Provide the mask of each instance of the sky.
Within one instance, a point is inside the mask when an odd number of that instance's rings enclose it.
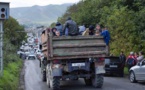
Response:
[[[70,3],[76,3],[80,1],[81,0],[0,0],[0,2],[10,2],[10,6],[11,8],[20,7],[26,7],[30,6],[37,5],[43,6],[51,4],[57,4]]]

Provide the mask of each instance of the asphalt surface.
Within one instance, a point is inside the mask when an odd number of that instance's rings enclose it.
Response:
[[[129,82],[128,78],[112,77],[105,77],[104,80],[104,84],[102,88],[100,89],[89,86],[85,86],[85,84],[83,80],[84,79],[80,79],[77,81],[61,81],[61,90],[145,90],[145,83],[130,83],[130,80]],[[41,77],[41,72],[39,66],[39,61],[37,60],[33,60],[35,61],[25,61],[25,86],[26,90],[52,90],[48,88],[45,82],[42,82]]]

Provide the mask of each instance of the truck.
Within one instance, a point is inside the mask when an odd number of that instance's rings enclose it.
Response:
[[[45,80],[48,86],[48,87],[54,90],[59,90],[60,88],[61,79],[62,80],[77,80],[80,78],[84,79],[85,84],[90,86],[90,85],[95,87],[96,88],[100,88],[103,86],[105,69],[104,66],[105,66],[104,62],[105,58],[109,53],[109,51],[108,47],[104,41],[104,38],[101,36],[57,36],[53,36],[51,31],[49,29],[44,31],[43,30],[41,37],[41,45],[40,47],[44,55],[44,59],[42,60],[41,61],[41,68],[43,77],[42,78],[44,82]]]

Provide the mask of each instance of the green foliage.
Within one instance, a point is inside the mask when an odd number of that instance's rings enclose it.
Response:
[[[21,69],[22,63],[22,61],[18,58],[17,57],[17,61],[13,62],[8,64],[7,67],[4,68],[4,70],[3,77],[0,77],[0,90],[18,90],[19,84],[19,74]]]
[[[3,59],[4,63],[4,72],[2,77],[0,77],[0,90],[18,90],[19,80],[19,74],[22,67],[21,68],[22,64],[22,61],[18,56],[16,53],[17,49],[21,43],[25,38],[26,33],[21,33],[16,31],[24,31],[24,27],[19,25],[19,24],[14,18],[10,17],[11,18],[5,21],[4,22],[4,36],[3,51],[4,61]]]
[[[107,26],[111,34],[111,40],[110,44],[111,52],[112,53],[115,55],[119,55],[120,51],[124,51],[127,55],[130,51],[134,51],[136,52],[141,51],[139,50],[145,51],[145,42],[143,41],[145,37],[145,17],[144,19],[145,13],[145,1],[141,0],[83,0],[76,4],[72,5],[66,12],[63,16],[58,19],[60,21],[63,23],[68,16],[70,16],[76,21],[78,25],[80,25],[84,24],[88,26],[91,25],[96,25],[96,23],[98,23],[102,25]],[[140,45],[144,46],[142,47],[144,48],[139,48]]]
[[[10,43],[12,43],[14,45],[18,45],[18,47],[21,43],[21,41],[25,39],[26,33],[22,31],[24,31],[24,27],[19,25],[19,24],[14,18],[10,17],[10,19],[4,21],[4,37],[5,39],[9,39]]]

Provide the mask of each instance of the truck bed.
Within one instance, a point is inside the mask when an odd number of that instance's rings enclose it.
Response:
[[[62,59],[73,59],[80,58],[101,57],[105,57],[108,53],[109,52],[105,42],[104,41],[103,37],[101,36],[67,36],[53,37],[49,34],[47,34],[47,39],[44,40],[43,38],[46,38],[46,36],[40,39],[43,39],[42,48],[43,53],[47,56],[48,60],[60,59],[64,60]]]

